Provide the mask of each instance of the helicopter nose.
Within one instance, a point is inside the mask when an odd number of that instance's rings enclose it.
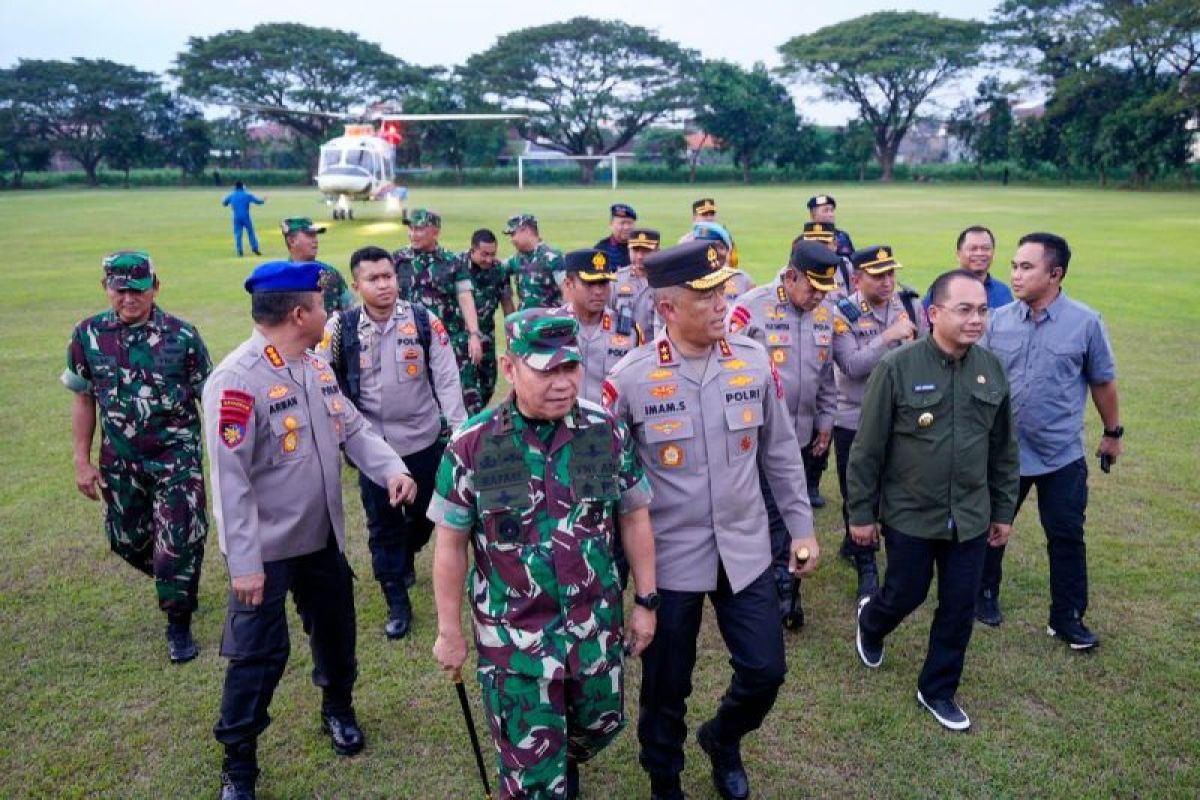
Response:
[[[344,193],[351,194],[364,192],[369,188],[370,178],[365,176],[343,175],[322,175],[317,178],[318,187],[322,192],[333,193]]]

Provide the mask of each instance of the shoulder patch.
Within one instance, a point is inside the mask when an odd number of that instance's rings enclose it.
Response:
[[[602,404],[605,409],[612,409],[618,398],[618,392],[615,386],[606,378],[602,384],[601,400]]]
[[[254,395],[244,391],[233,389],[227,389],[222,392],[220,400],[218,424],[222,443],[230,449],[236,449],[245,439],[248,423],[253,410],[255,399]]]
[[[444,346],[450,343],[447,331],[443,323],[436,317],[431,316],[429,320],[431,330],[437,335],[439,343]]]
[[[737,305],[730,314],[729,328],[730,332],[738,332],[747,326],[751,318],[751,313],[744,305]]]

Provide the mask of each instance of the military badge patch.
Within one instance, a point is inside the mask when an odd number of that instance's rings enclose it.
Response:
[[[336,380],[335,376],[330,372],[321,372],[318,376],[318,380],[323,383],[334,383]]]
[[[722,358],[731,358],[733,355],[732,349],[725,338],[723,338],[718,341],[718,348]]]
[[[234,449],[244,441],[247,430],[248,422],[252,413],[255,399],[253,395],[247,392],[231,389],[222,391],[219,408],[218,423],[222,441],[229,449]]]
[[[752,449],[753,441],[749,435],[743,435],[739,442],[739,449],[744,453],[748,452]]]
[[[772,349],[771,355],[773,363],[778,364],[784,364],[787,360],[787,350],[780,348]]]
[[[727,369],[734,370],[742,369],[746,367],[748,363],[739,359],[725,362],[722,366]]]
[[[291,453],[297,450],[299,442],[299,434],[294,430],[289,430],[287,434],[283,437],[282,444],[282,450],[286,453]]]
[[[246,429],[244,425],[232,422],[228,422],[221,425],[221,437],[224,444],[231,449],[237,447],[244,440]]]
[[[419,351],[415,348],[409,348],[404,351],[402,356],[404,360],[417,360],[419,355]]]
[[[748,309],[738,304],[731,313],[730,318],[729,328],[731,332],[737,332],[746,327],[750,320],[751,315]]]
[[[415,324],[409,322],[400,327],[400,331],[404,334],[410,336],[416,335],[417,331]]]
[[[678,445],[672,444],[665,444],[658,449],[658,456],[660,465],[669,468],[675,468],[683,465],[684,461],[684,452]]]
[[[651,428],[655,431],[664,435],[670,435],[676,431],[681,430],[684,426],[682,422],[675,420],[670,420],[659,423],[652,424]]]
[[[405,372],[410,376],[416,376],[419,372],[419,367],[415,364],[410,364],[406,365]]]
[[[646,376],[652,380],[663,380],[671,378],[674,374],[671,370],[665,369],[659,369],[651,372]]]
[[[273,386],[268,390],[267,395],[272,400],[284,397],[288,394],[289,390],[287,386],[280,384],[278,384]]]
[[[676,392],[679,384],[670,383],[672,384],[663,384],[650,387],[649,391],[651,395],[657,398],[665,398],[673,396]]]
[[[618,393],[616,387],[606,379],[602,383],[602,392],[601,396],[602,404],[605,408],[611,409],[615,404],[618,398]]]
[[[437,336],[439,341],[443,346],[449,344],[449,339],[447,331],[443,323],[438,318],[430,318],[430,325],[431,329]]]
[[[275,369],[281,369],[285,367],[285,361],[273,345],[267,345],[263,351],[264,356]]]
[[[833,325],[835,334],[844,334],[850,331],[849,325],[843,320],[839,318],[835,318]]]
[[[753,377],[747,374],[743,373],[734,376],[728,381],[728,385],[732,387],[741,387],[753,382]]]
[[[828,320],[829,315],[829,311],[828,307],[822,305],[817,307],[814,311],[813,314],[814,321],[819,322],[824,322]]]

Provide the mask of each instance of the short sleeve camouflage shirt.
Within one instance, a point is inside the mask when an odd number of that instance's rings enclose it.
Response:
[[[456,294],[463,288],[472,290],[471,277],[462,260],[455,254],[439,246],[433,250],[417,252],[408,247],[396,251],[393,256],[397,274],[401,299],[420,304],[426,308],[444,324],[452,340],[460,338],[465,331],[465,322]]]
[[[555,278],[555,273],[564,270],[562,253],[543,242],[539,242],[537,246],[528,253],[517,252],[505,264],[508,275],[515,279],[520,297],[520,310],[538,307],[554,308],[563,304],[561,290]]]
[[[493,343],[495,338],[494,317],[503,297],[509,295],[511,291],[507,273],[503,264],[497,263],[489,268],[481,268],[472,263],[468,252],[461,253],[459,257],[464,268],[468,271],[472,281],[474,299],[482,337],[485,343]]]
[[[554,680],[602,673],[621,661],[622,595],[613,554],[613,515],[649,505],[651,492],[627,429],[595,404],[582,400],[574,411],[543,434],[520,414],[513,398],[472,418],[453,436],[440,465],[429,515],[437,523],[469,531],[476,559],[469,584],[481,670],[496,670]]]

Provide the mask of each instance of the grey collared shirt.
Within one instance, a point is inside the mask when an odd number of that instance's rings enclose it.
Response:
[[[1063,291],[1047,308],[1040,319],[1035,320],[1028,305],[1022,301],[1013,302],[991,313],[984,343],[1002,360],[1009,379],[1020,454],[1020,469],[1022,476],[1035,476],[1055,471],[1084,456],[1084,414],[1089,386],[1115,381],[1116,371],[1112,350],[1100,315],[1091,308],[1070,298]]]

